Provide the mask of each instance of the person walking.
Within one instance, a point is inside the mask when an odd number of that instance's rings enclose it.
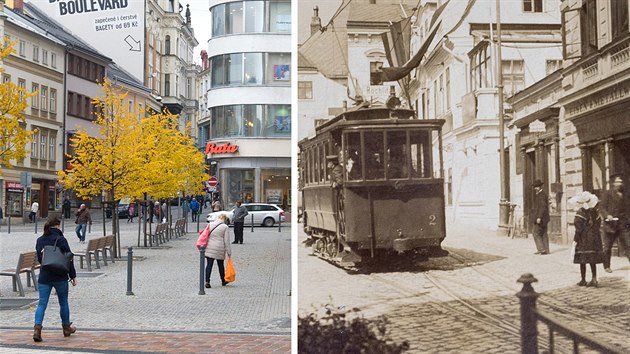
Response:
[[[69,219],[70,218],[71,210],[71,203],[68,197],[66,196],[62,204],[62,208],[64,217],[65,219]]]
[[[128,207],[128,218],[127,222],[129,223],[133,223],[133,220],[135,212],[135,207],[133,203],[130,203]]]
[[[601,205],[601,214],[604,218],[603,237],[603,247],[605,256],[604,261],[604,267],[606,272],[611,273],[611,265],[612,247],[615,240],[618,239],[619,248],[625,250],[625,254],[630,261],[630,219],[626,209],[626,204],[623,180],[621,175],[616,174],[611,176],[610,181],[611,189],[603,193]]]
[[[161,209],[161,205],[159,201],[155,201],[154,205],[153,206],[153,214],[155,215],[156,219],[156,224],[162,223],[161,222],[161,216],[162,218]]]
[[[550,219],[549,212],[549,203],[547,194],[542,190],[543,182],[538,179],[534,181],[533,185],[535,196],[534,194],[533,206],[531,212],[531,217],[533,224],[533,236],[537,251],[535,254],[545,255],[550,253],[549,244],[549,240],[547,231],[547,227]]]
[[[76,332],[76,328],[70,320],[70,312],[68,298],[69,288],[68,281],[75,287],[77,283],[75,266],[71,260],[68,274],[58,274],[50,272],[43,268],[40,269],[38,280],[39,301],[35,313],[33,340],[36,342],[42,342],[42,335],[43,321],[51,293],[52,289],[54,288],[58,298],[63,336],[67,337]],[[36,250],[37,258],[40,264],[42,263],[44,246],[51,245],[56,245],[62,252],[66,253],[71,252],[69,245],[60,228],[60,220],[55,216],[50,216],[44,226],[43,235],[38,238],[36,242]]]
[[[226,224],[227,216],[224,214],[220,214],[215,222],[206,226],[210,231],[207,244],[203,246],[205,249],[206,266],[205,271],[205,288],[211,288],[210,282],[211,274],[214,262],[216,260],[222,285],[224,287],[227,283],[225,280],[225,274],[224,261],[226,257],[231,257],[231,251],[229,229],[228,225]]]
[[[222,210],[222,206],[220,201],[218,200],[220,199],[215,199],[212,203],[211,205],[212,209],[213,212],[217,212]]]
[[[575,250],[573,263],[580,265],[581,280],[576,284],[579,286],[598,287],[597,279],[596,264],[604,262],[604,254],[602,250],[602,243],[600,234],[600,230],[602,219],[596,207],[599,200],[596,196],[587,191],[585,191],[569,199],[569,203],[575,205],[579,208],[574,218],[575,232],[574,240]],[[586,264],[590,265],[592,277],[590,282],[586,283]]]
[[[86,233],[87,229],[87,224],[92,224],[92,221],[90,213],[85,204],[81,204],[79,208],[76,213],[76,218],[75,222],[77,225],[75,229],[76,234],[81,244],[85,244]]]
[[[242,205],[242,201],[239,199],[236,203],[236,207],[233,213],[232,220],[234,224],[234,229],[235,239],[233,243],[236,244],[238,243],[243,244],[243,240],[244,218],[248,215],[248,211],[246,207]]]
[[[29,214],[29,219],[31,222],[35,222],[37,217],[37,215],[39,208],[39,204],[37,201],[33,201],[32,205],[31,206],[31,210]]]
[[[196,198],[193,197],[190,203],[190,208],[192,216],[192,222],[193,222],[197,221],[198,213],[199,213],[200,205]]]

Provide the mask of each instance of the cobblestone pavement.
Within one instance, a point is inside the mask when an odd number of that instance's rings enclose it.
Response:
[[[121,247],[123,258],[91,272],[79,268],[79,262],[75,259],[78,275],[78,285],[70,290],[71,319],[79,329],[77,334],[65,339],[61,334],[58,301],[52,295],[44,322],[44,343],[34,343],[31,338],[37,294],[32,287],[27,288],[23,277],[27,299],[33,299],[32,303],[20,309],[1,310],[0,315],[0,353],[31,349],[60,350],[64,348],[86,352],[180,352],[184,353],[207,352],[245,353],[250,352],[290,352],[291,310],[291,233],[289,223],[281,229],[256,227],[253,233],[246,227],[243,245],[232,245],[232,256],[237,275],[236,282],[221,287],[216,266],[213,271],[210,289],[204,289],[206,295],[199,295],[199,253],[194,246],[197,238],[196,224],[189,223],[189,234],[170,241],[159,247],[137,247],[138,239],[137,223],[121,221]],[[34,224],[12,225],[11,235],[7,233],[6,224],[0,231],[0,265],[2,269],[14,267],[19,253],[33,249],[38,235],[34,231]],[[7,302],[20,298],[12,289],[10,277],[0,277],[0,302]],[[127,246],[133,246],[133,296],[127,296]],[[65,226],[65,233],[73,250],[82,248],[74,234],[74,223]],[[95,220],[88,238],[102,236],[102,221]],[[111,224],[107,224],[107,230],[111,231]]]
[[[516,281],[523,273],[531,273],[538,279],[533,288],[539,293],[538,308],[548,311],[571,324],[573,328],[583,331],[630,352],[630,296],[628,290],[630,279],[630,268],[626,259],[613,256],[613,274],[604,273],[602,267],[598,267],[599,288],[583,288],[575,285],[579,279],[579,266],[572,264],[567,246],[552,245],[552,254],[544,256],[534,255],[535,249],[532,239],[511,239],[486,230],[477,230],[459,225],[449,225],[447,238],[442,245],[451,253],[448,257],[436,258],[403,266],[394,261],[356,273],[341,269],[311,255],[310,249],[298,246],[298,313],[319,312],[326,303],[341,309],[359,308],[363,316],[371,318],[385,314],[391,322],[388,328],[391,337],[395,342],[409,341],[411,353],[520,353],[520,319],[518,298],[514,295],[522,288]],[[539,349],[546,349],[547,329],[539,325]],[[570,352],[569,342],[556,336],[557,352]],[[299,242],[305,239],[304,233],[299,231]]]

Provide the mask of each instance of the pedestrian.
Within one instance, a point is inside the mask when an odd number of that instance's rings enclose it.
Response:
[[[345,220],[343,220],[344,210],[343,178],[343,168],[341,163],[340,165],[338,155],[326,155],[327,167],[330,171],[330,175],[331,187],[333,191],[336,204],[336,209],[337,211],[335,224],[337,228],[337,233],[344,233],[345,227]]]
[[[200,205],[196,198],[193,197],[190,203],[190,208],[192,216],[192,222],[198,221],[197,220],[198,214],[200,207]]]
[[[182,200],[182,204],[181,206],[184,220],[185,219],[187,219],[188,214],[190,210],[188,198],[183,198]]]
[[[31,210],[29,214],[29,219],[31,222],[35,222],[37,217],[37,215],[39,208],[39,204],[37,201],[33,201],[32,205],[31,206]]]
[[[603,233],[604,251],[605,254],[604,263],[605,272],[612,273],[611,266],[612,247],[615,240],[618,239],[619,248],[625,251],[625,255],[630,261],[630,219],[626,209],[624,192],[625,193],[623,180],[621,175],[617,174],[611,176],[610,181],[611,189],[603,193],[601,205],[601,214],[604,219]]]
[[[205,288],[211,288],[210,281],[211,273],[215,259],[216,260],[222,285],[224,287],[227,283],[225,280],[225,274],[224,261],[226,257],[231,257],[231,253],[229,229],[228,225],[226,223],[227,218],[226,214],[220,214],[217,218],[215,222],[206,226],[210,231],[207,244],[204,246],[205,250],[206,265],[205,274]]]
[[[212,209],[213,212],[217,212],[222,210],[222,206],[220,201],[218,200],[220,199],[215,199],[212,203],[211,205]]]
[[[545,255],[550,253],[549,244],[549,240],[547,231],[547,227],[550,219],[549,214],[549,202],[547,194],[543,190],[543,182],[537,178],[533,183],[534,193],[534,198],[530,216],[533,224],[533,236],[537,251],[535,254]]]
[[[166,223],[168,220],[168,207],[166,203],[167,202],[162,202],[160,210],[160,214],[162,218],[162,223]]]
[[[62,204],[62,208],[64,217],[65,219],[69,219],[70,218],[71,210],[71,203],[68,197],[66,196]]]
[[[573,263],[580,265],[581,280],[576,284],[580,286],[598,287],[597,279],[596,264],[603,263],[604,258],[604,254],[602,250],[602,243],[600,234],[600,230],[602,219],[596,207],[598,200],[597,196],[587,191],[585,191],[569,199],[569,203],[575,205],[579,208],[576,213],[574,221],[575,230],[574,243],[575,249]],[[592,277],[590,282],[586,283],[586,264],[590,265]]]
[[[153,208],[153,214],[154,214],[156,218],[156,222],[158,225],[161,221],[161,206],[159,201],[155,201]]]
[[[133,203],[130,203],[128,207],[128,223],[133,223],[133,220],[135,212],[135,207]]]
[[[67,337],[76,332],[76,328],[70,320],[70,312],[68,298],[69,288],[68,281],[75,287],[77,283],[75,266],[71,260],[69,269],[69,273],[61,274],[50,272],[43,268],[40,269],[38,280],[39,301],[35,313],[33,340],[36,342],[42,342],[41,331],[42,333],[44,315],[47,307],[52,289],[54,288],[57,295],[60,311],[63,336]],[[69,245],[60,228],[60,220],[55,216],[50,216],[44,226],[43,235],[38,238],[36,242],[36,250],[37,258],[40,264],[42,263],[44,246],[56,244],[60,251],[66,253],[71,252]]]
[[[79,208],[76,213],[76,217],[75,224],[77,224],[75,231],[80,243],[85,245],[86,232],[88,222],[91,226],[92,222],[90,213],[85,204],[81,204]]]
[[[238,243],[243,244],[243,240],[244,218],[248,215],[248,211],[246,207],[242,205],[242,201],[238,200],[236,203],[236,207],[233,212],[232,221],[234,224],[234,229],[235,239],[233,243],[236,244]]]

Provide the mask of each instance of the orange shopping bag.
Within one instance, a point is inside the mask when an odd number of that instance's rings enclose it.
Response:
[[[235,280],[235,276],[236,276],[232,261],[231,262],[231,257],[228,257],[227,263],[225,271],[225,281],[228,282],[234,282]]]

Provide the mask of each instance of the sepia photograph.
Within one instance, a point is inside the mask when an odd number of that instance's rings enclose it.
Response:
[[[627,353],[630,349],[630,305],[629,286],[630,200],[625,188],[630,182],[630,76],[628,0],[480,0],[454,1],[311,0],[298,2],[298,80],[297,84],[298,164],[298,353],[533,353],[574,352]]]

